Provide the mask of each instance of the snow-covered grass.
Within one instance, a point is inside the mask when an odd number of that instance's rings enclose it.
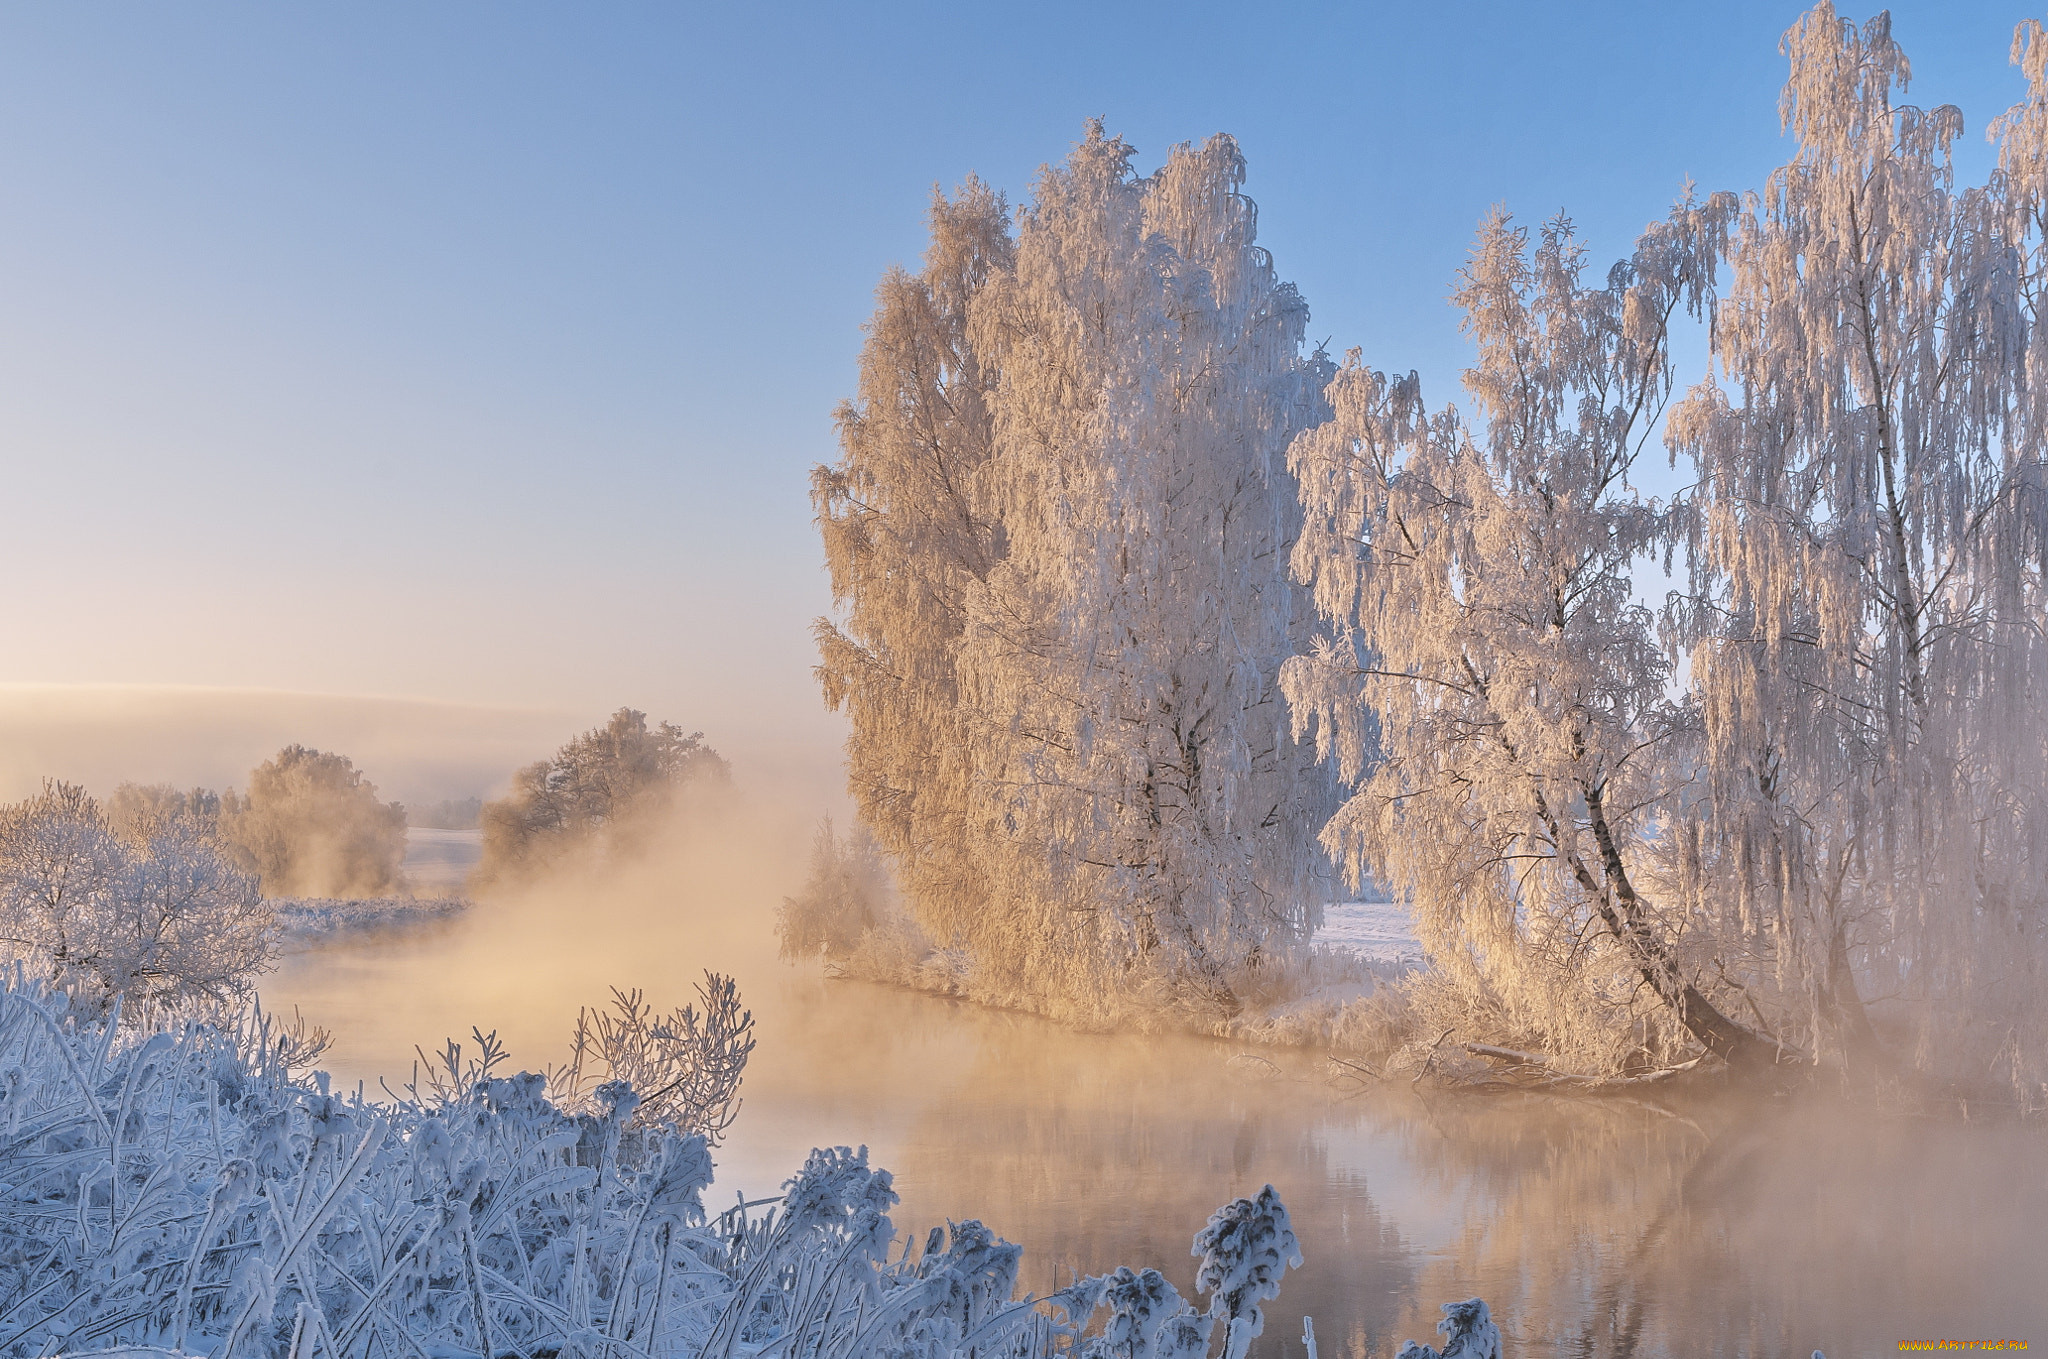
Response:
[[[360,899],[318,898],[279,898],[271,900],[281,941],[286,949],[302,948],[342,935],[403,929],[452,919],[471,908],[467,898],[396,896]]]
[[[780,1199],[708,1215],[701,1200],[713,1170],[705,1137],[639,1118],[640,1099],[623,1081],[600,1087],[588,1113],[568,1113],[550,1101],[545,1078],[467,1064],[389,1104],[330,1094],[325,1077],[296,1072],[292,1044],[253,1018],[233,1027],[161,1020],[130,1029],[71,1013],[65,997],[22,980],[0,980],[0,1356],[155,1350],[221,1359],[400,1359],[860,1356],[1156,1356],[1241,1358],[1285,1270],[1301,1261],[1285,1207],[1271,1189],[1221,1208],[1195,1241],[1206,1308],[1191,1308],[1156,1271],[1121,1269],[1038,1298],[1014,1298],[1021,1252],[973,1220],[901,1242],[887,1213],[896,1201],[889,1175],[846,1147],[814,1152]]]

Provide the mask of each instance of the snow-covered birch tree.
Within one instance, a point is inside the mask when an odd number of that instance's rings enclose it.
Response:
[[[1950,157],[1961,113],[1893,102],[1911,72],[1883,14],[1858,29],[1821,3],[1786,35],[1791,71],[1781,107],[1796,152],[1745,205],[1726,247],[1730,276],[1712,332],[1721,375],[1700,385],[1673,415],[1673,442],[1698,468],[1688,528],[1690,587],[1672,617],[1701,706],[1706,796],[1684,842],[1686,895],[1720,919],[1723,943],[1770,1005],[1815,1044],[1858,1060],[1885,1047],[1864,1002],[1876,991],[1908,1002],[1893,1033],[1923,1064],[1996,1069],[2025,1087],[2040,1081],[2048,1044],[2038,1005],[2048,957],[2048,657],[2044,644],[2044,427],[2048,427],[2048,354],[2042,329],[2044,180],[2048,180],[2048,51],[2038,25],[2022,25],[2013,50],[2029,81],[2028,101],[1997,123],[2001,165],[1987,186],[1958,189]]]
[[[1256,211],[1240,191],[1246,163],[1230,138],[1175,148],[1154,176],[1134,175],[1131,147],[1094,126],[1064,166],[1044,172],[1019,223],[1015,262],[975,305],[971,333],[997,373],[991,484],[1007,550],[972,597],[961,665],[977,715],[978,811],[984,834],[1025,850],[1002,858],[992,892],[1004,907],[970,938],[1018,970],[1006,982],[1022,991],[1055,977],[1071,992],[1136,984],[1163,987],[1159,1000],[1232,1011],[1242,970],[1312,928],[1318,860],[1311,837],[1326,784],[1308,749],[1291,739],[1276,676],[1300,637],[1301,612],[1286,569],[1298,514],[1284,447],[1315,416],[1321,365],[1300,354],[1308,309],[1255,243]]]
[[[933,250],[921,275],[888,278],[863,360],[861,401],[842,414],[843,462],[819,473],[817,495],[843,621],[821,627],[827,696],[851,710],[850,772],[861,811],[903,868],[906,897],[933,934],[971,950],[978,991],[992,999],[1103,1010],[1142,999],[1232,1011],[1244,971],[1311,928],[1320,859],[1313,841],[1328,781],[1289,731],[1276,673],[1303,634],[1301,598],[1285,572],[1299,511],[1283,454],[1290,436],[1313,421],[1327,368],[1300,353],[1307,309],[1257,245],[1242,156],[1228,137],[1174,150],[1154,176],[1134,174],[1131,147],[1094,126],[1066,164],[1045,171],[1011,238],[998,230],[1000,203],[977,189],[933,211]]]
[[[951,200],[935,196],[929,215],[929,242],[920,272],[892,270],[883,278],[861,356],[858,396],[838,411],[842,459],[813,473],[813,495],[839,617],[815,625],[821,659],[816,672],[829,703],[848,714],[847,778],[862,819],[892,856],[904,891],[928,926],[943,938],[960,934],[986,901],[984,849],[969,823],[975,776],[971,714],[964,710],[956,674],[958,648],[967,626],[967,594],[990,572],[1004,545],[983,475],[992,447],[990,399],[995,374],[968,340],[968,309],[991,275],[1010,266],[1013,254],[1004,200],[972,178]]]
[[[1635,564],[1658,544],[1661,517],[1627,479],[1671,392],[1667,333],[1673,317],[1703,304],[1713,281],[1717,229],[1732,203],[1684,200],[1599,287],[1584,283],[1584,257],[1566,220],[1548,222],[1534,243],[1499,210],[1485,221],[1455,297],[1479,357],[1465,378],[1478,423],[1426,411],[1416,378],[1391,379],[1350,359],[1330,389],[1335,419],[1296,441],[1291,452],[1308,517],[1294,560],[1330,631],[1283,673],[1298,730],[1312,732],[1357,788],[1323,838],[1354,876],[1369,872],[1406,898],[1464,1037],[1508,1037],[1600,1070],[1674,1058],[1699,1048],[1741,1062],[1769,1056],[1765,1042],[1728,1013],[1728,989],[1692,947],[1682,909],[1651,891],[1659,822],[1675,812],[1696,723],[1674,697],[1652,614],[1633,600]]]

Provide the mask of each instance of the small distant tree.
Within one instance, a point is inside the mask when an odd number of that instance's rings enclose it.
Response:
[[[261,879],[264,892],[272,896],[369,897],[389,894],[401,889],[406,820],[403,805],[380,801],[376,790],[347,757],[294,744],[252,771],[247,795],[225,794],[220,811],[220,835]]]
[[[183,791],[167,784],[141,785],[124,781],[105,804],[106,819],[115,832],[133,841],[141,841],[162,830],[181,825],[203,835],[218,835],[222,801],[219,793],[203,787]]]
[[[841,961],[853,952],[863,935],[883,922],[890,908],[893,884],[879,843],[863,825],[843,837],[838,836],[829,817],[822,821],[814,841],[808,880],[798,895],[784,899],[776,920],[781,955],[788,960],[822,956],[829,961]]]
[[[103,1004],[117,994],[169,998],[238,996],[272,958],[271,915],[253,876],[241,870],[218,840],[189,815],[132,819],[119,829],[81,787],[50,782],[39,795],[0,810],[0,932],[16,952],[48,962],[52,981],[91,1003]],[[162,808],[162,801],[129,798],[124,814],[132,818],[138,806]]]
[[[723,782],[730,777],[728,763],[704,742],[701,732],[687,733],[669,721],[650,728],[644,713],[622,707],[607,724],[569,741],[551,757],[518,771],[509,796],[483,805],[483,857],[480,870],[487,879],[538,865],[570,849],[616,845],[619,837],[663,808],[680,789],[703,780]]]

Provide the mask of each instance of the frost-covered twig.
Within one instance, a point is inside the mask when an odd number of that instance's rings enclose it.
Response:
[[[1436,1329],[1446,1338],[1441,1350],[1412,1341],[1405,1341],[1396,1359],[1501,1359],[1500,1334],[1485,1302],[1477,1297],[1461,1302],[1442,1305],[1443,1318]]]

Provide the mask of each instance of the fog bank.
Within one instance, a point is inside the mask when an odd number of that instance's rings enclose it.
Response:
[[[411,698],[200,686],[0,683],[0,801],[31,795],[47,776],[108,793],[122,781],[220,788],[246,785],[251,769],[289,743],[342,753],[375,782],[383,797],[411,804],[502,794],[514,770],[546,755],[569,737],[603,719],[619,702],[590,711],[445,702]],[[738,731],[719,726],[715,714],[656,709],[691,730],[702,728],[709,742],[732,759],[738,784],[795,803],[813,817],[840,804],[842,779],[837,730],[809,711],[800,722],[777,723],[766,713]]]

